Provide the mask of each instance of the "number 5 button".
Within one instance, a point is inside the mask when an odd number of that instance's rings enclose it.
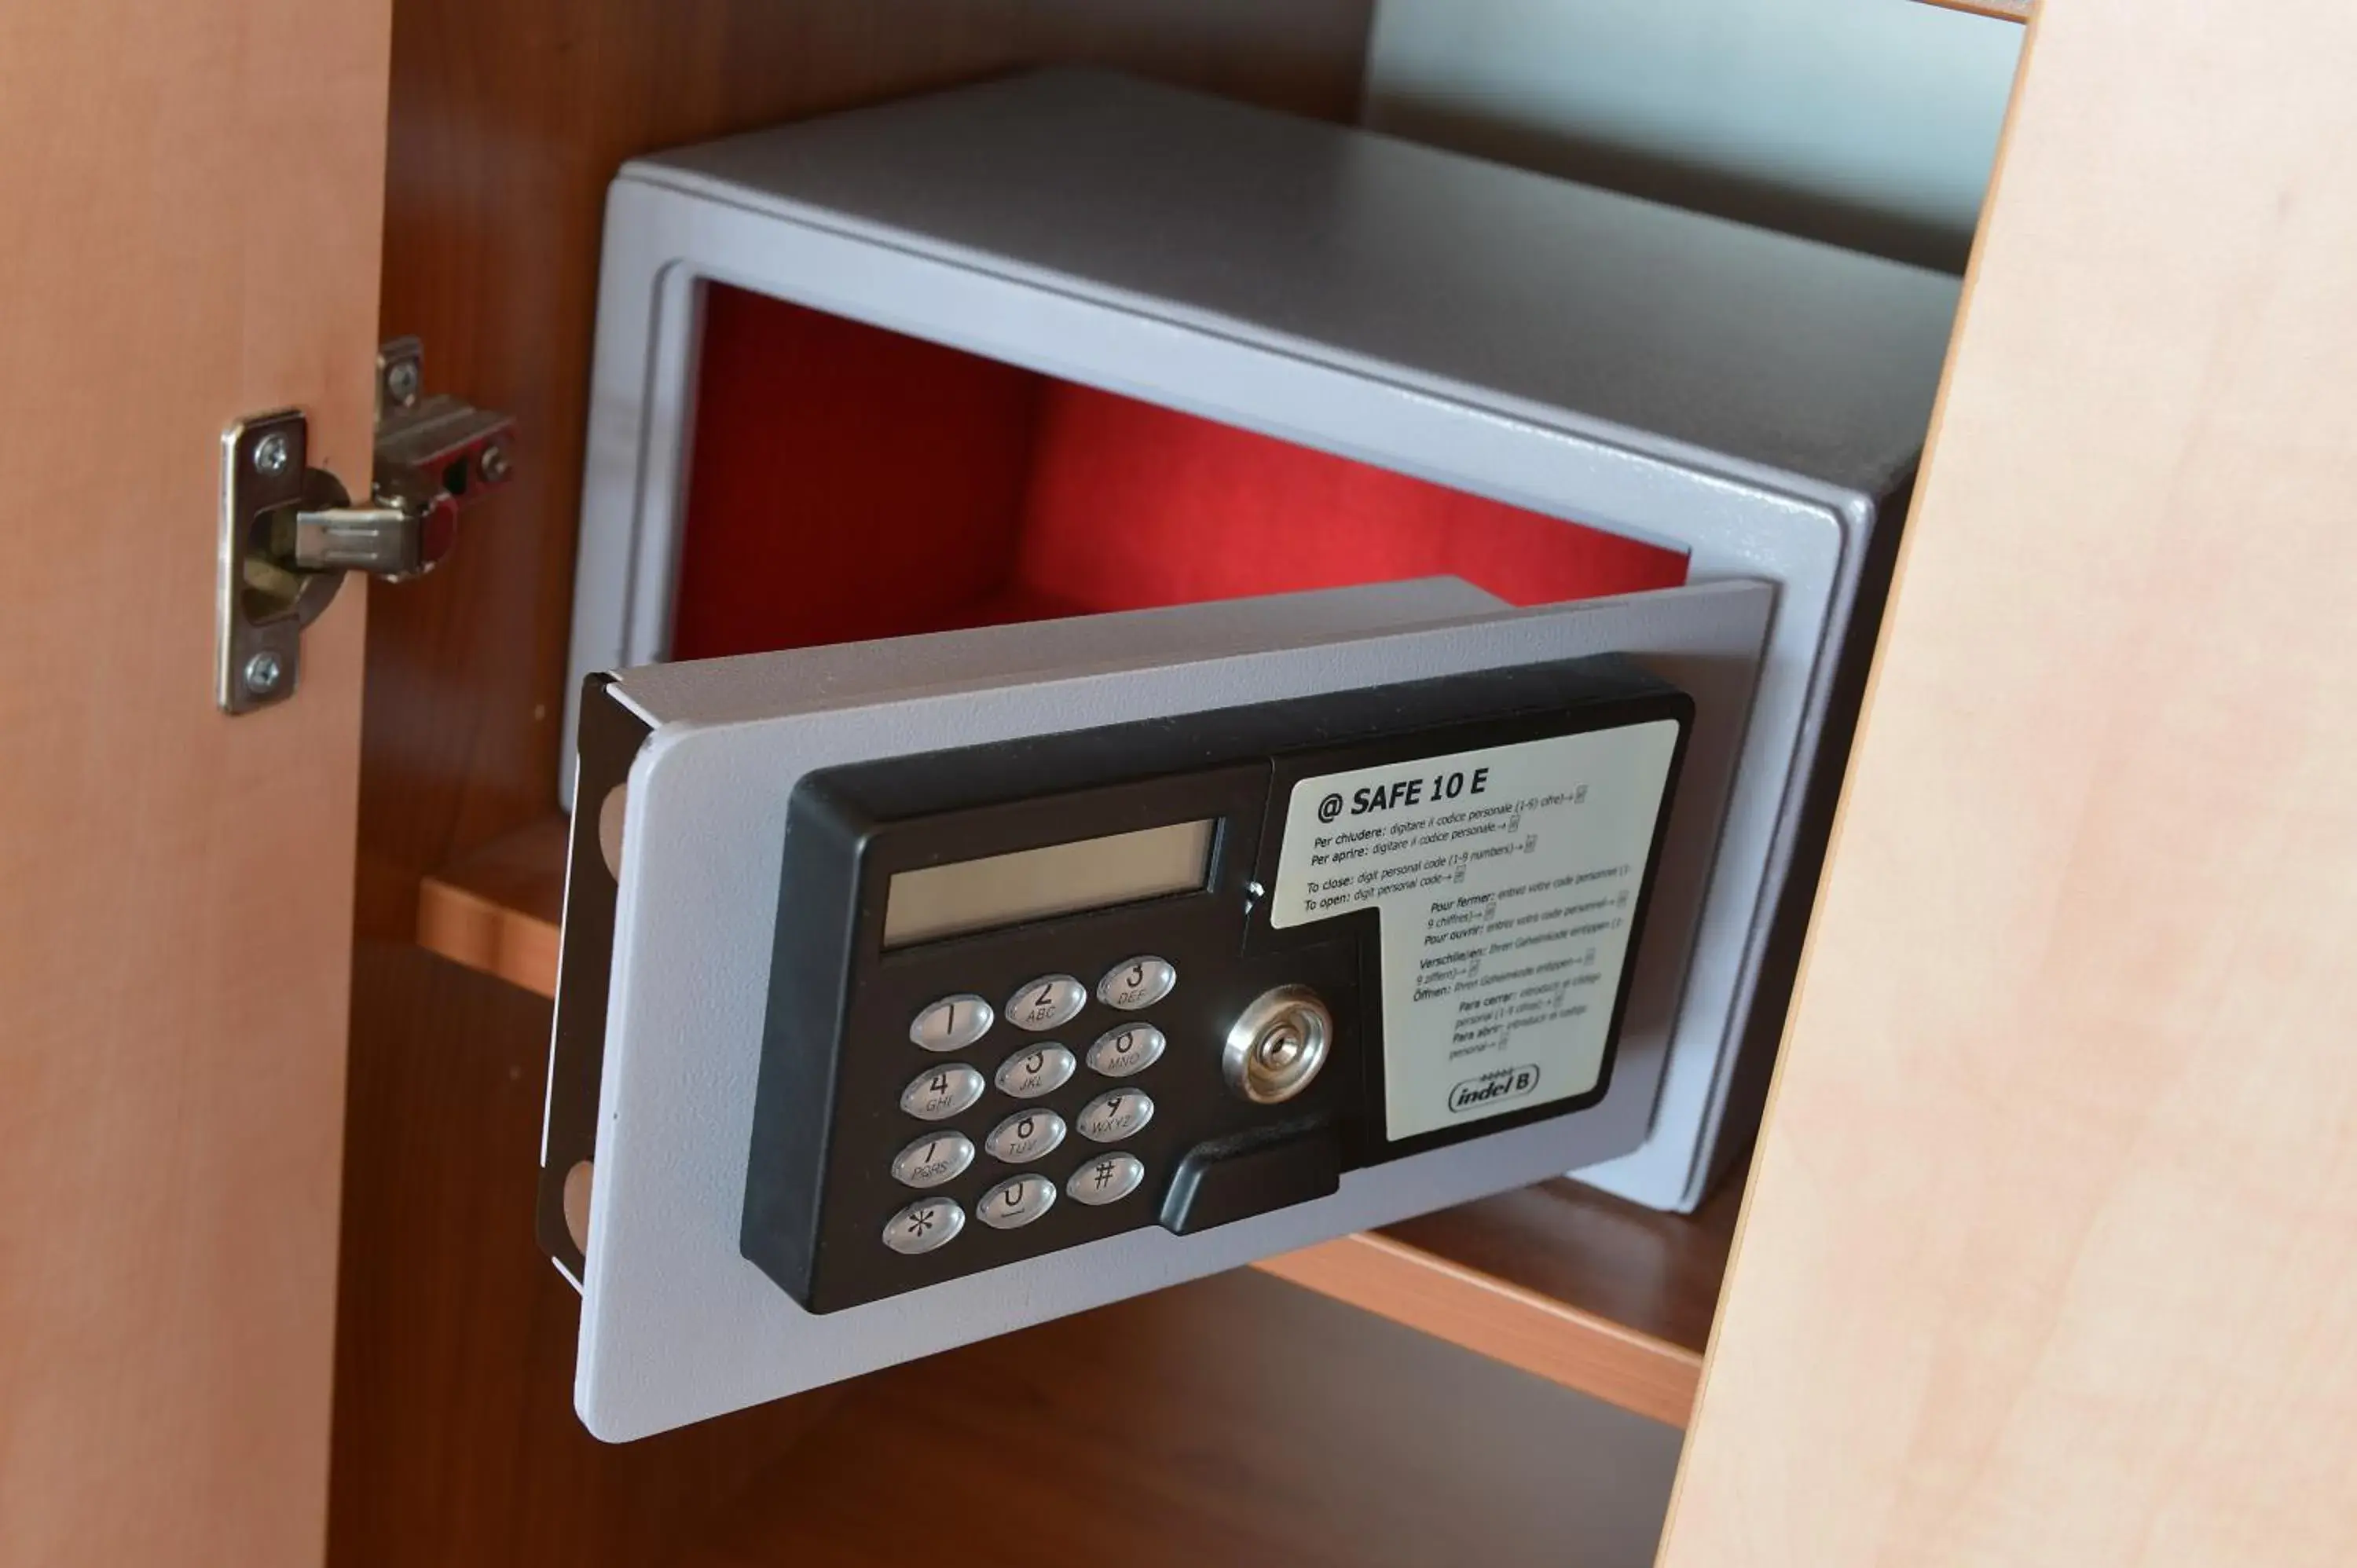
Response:
[[[1134,1011],[1152,1005],[1166,997],[1176,985],[1176,969],[1165,959],[1148,955],[1140,955],[1122,961],[1105,973],[1099,982],[1096,994],[1104,1004],[1125,1011]]]
[[[1077,1067],[1072,1054],[1063,1047],[1051,1044],[1016,1053],[1000,1065],[994,1078],[999,1090],[1017,1099],[1031,1099],[1050,1092],[1069,1080]]]

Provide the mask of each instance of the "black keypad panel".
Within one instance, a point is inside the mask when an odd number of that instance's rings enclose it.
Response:
[[[1604,1090],[1396,1141],[1384,1138],[1380,929],[1372,905],[1279,928],[1269,918],[1292,790],[1301,780],[1577,732],[1689,716],[1687,699],[1632,666],[1572,661],[815,769],[792,785],[741,1231],[744,1254],[810,1312],[844,1310],[1153,1226],[1180,1237],[1334,1191],[1345,1171],[1592,1105]],[[1272,995],[1312,997],[1321,1023],[1314,1051],[1261,1061],[1250,1025]],[[1282,1083],[1291,1058],[1311,1066]]]

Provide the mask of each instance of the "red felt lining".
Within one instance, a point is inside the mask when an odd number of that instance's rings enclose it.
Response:
[[[1386,470],[716,284],[709,287],[673,631],[673,658],[710,657],[984,624],[1449,575],[1521,606],[1676,585],[1685,580],[1685,555]]]

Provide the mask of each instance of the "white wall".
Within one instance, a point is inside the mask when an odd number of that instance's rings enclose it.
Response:
[[[1960,271],[1992,160],[2023,27],[1903,0],[1379,0],[1366,83],[1365,123],[1378,129],[1906,259]]]

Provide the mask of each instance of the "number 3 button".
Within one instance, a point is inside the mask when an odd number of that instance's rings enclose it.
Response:
[[[1166,959],[1142,954],[1121,962],[1106,972],[1099,982],[1096,994],[1105,1005],[1131,1012],[1149,1006],[1168,996],[1176,984],[1176,970]]]

